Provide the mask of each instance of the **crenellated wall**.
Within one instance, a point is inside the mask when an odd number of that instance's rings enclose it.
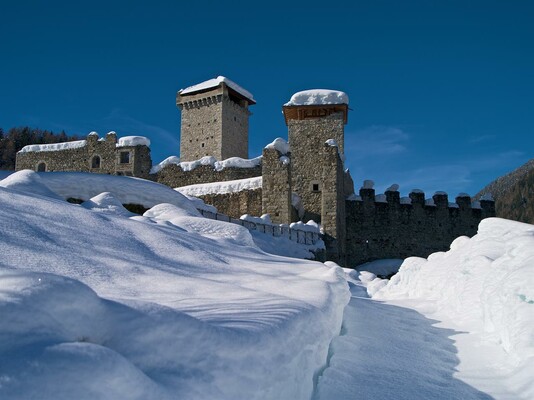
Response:
[[[494,201],[480,201],[480,208],[473,208],[470,197],[466,196],[456,197],[456,203],[449,204],[448,196],[443,193],[437,193],[432,198],[433,205],[426,205],[424,192],[413,192],[409,195],[411,203],[401,202],[398,190],[385,192],[386,201],[376,201],[374,189],[362,188],[360,192],[361,200],[346,200],[347,226],[346,249],[347,258],[352,266],[376,259],[387,258],[405,258],[411,256],[426,257],[435,251],[446,251],[454,239],[461,235],[472,236],[476,234],[479,222],[484,218],[495,216]]]

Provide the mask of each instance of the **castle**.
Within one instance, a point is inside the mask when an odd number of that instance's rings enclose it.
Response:
[[[413,191],[408,198],[400,198],[398,187],[392,186],[383,195],[377,194],[367,181],[356,196],[350,172],[344,168],[344,127],[348,120],[348,96],[343,92],[328,90],[313,90],[296,93],[281,109],[288,129],[288,142],[279,138],[264,148],[262,156],[248,160],[248,129],[249,107],[256,104],[252,94],[225,77],[218,77],[178,91],[176,102],[181,111],[180,159],[172,157],[151,168],[149,141],[141,137],[127,137],[118,140],[113,132],[102,139],[92,132],[85,141],[54,145],[27,146],[17,154],[16,169],[33,169],[39,171],[84,171],[135,176],[153,180],[174,187],[254,178],[261,179],[261,186],[223,193],[203,193],[200,197],[234,219],[243,214],[259,215],[269,213],[273,222],[287,224],[299,220],[313,220],[321,224],[326,248],[326,259],[350,266],[375,259],[426,256],[433,252],[447,250],[452,240],[461,235],[474,236],[481,219],[495,215],[494,203],[490,199],[472,203],[468,195],[461,194],[451,204],[446,193],[438,192],[428,200],[421,191]]]

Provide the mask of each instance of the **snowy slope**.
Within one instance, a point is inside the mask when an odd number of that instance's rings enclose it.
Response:
[[[386,300],[395,304],[408,304],[432,318],[440,320],[443,326],[469,333],[456,337],[459,356],[462,361],[459,376],[467,382],[484,389],[498,397],[503,387],[514,393],[513,398],[534,399],[534,306],[534,225],[496,218],[482,220],[479,226],[478,234],[472,238],[459,237],[451,245],[451,250],[445,253],[434,253],[426,259],[412,258],[405,260],[398,273],[380,290],[372,298],[379,300]]]
[[[104,192],[111,192],[123,204],[139,204],[147,208],[152,207],[160,203],[170,203],[187,209],[195,214],[195,207],[187,198],[165,185],[138,178],[101,174],[77,172],[54,172],[36,173],[30,170],[23,170],[9,176],[0,182],[0,187],[15,189],[35,193],[39,190],[41,194],[48,193],[50,197],[67,199],[71,198],[87,200]]]
[[[0,219],[2,226],[0,237],[0,310],[0,398],[85,399],[103,398],[152,399],[178,398],[191,399],[308,399],[312,393],[314,374],[325,364],[330,340],[339,332],[343,307],[348,300],[348,290],[341,269],[310,261],[291,259],[266,254],[255,246],[248,231],[240,226],[201,218],[194,208],[181,203],[157,205],[142,216],[128,217],[113,194],[100,194],[81,206],[46,197],[38,178],[33,183],[39,195],[22,191],[14,174],[8,188],[0,187]],[[57,181],[43,178],[49,189]],[[19,173],[22,181],[32,176]]]

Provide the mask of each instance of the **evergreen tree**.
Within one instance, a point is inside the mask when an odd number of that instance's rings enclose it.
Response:
[[[24,146],[32,144],[42,144],[66,142],[80,139],[76,136],[69,136],[62,130],[59,134],[55,134],[51,131],[28,127],[25,127],[18,127],[10,128],[5,134],[4,129],[0,128],[0,169],[5,170],[14,170],[15,168],[16,153],[21,150]]]

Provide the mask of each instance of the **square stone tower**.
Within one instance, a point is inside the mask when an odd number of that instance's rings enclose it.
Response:
[[[213,156],[218,160],[222,160],[232,157],[248,158],[248,128],[249,106],[255,104],[252,94],[225,77],[221,76],[181,90],[177,94],[177,105],[181,111],[181,126],[180,157],[181,161],[191,161],[199,159],[205,156]]]
[[[348,97],[344,92],[321,89],[316,89],[296,93],[282,108],[288,130],[288,137],[291,148],[291,188],[301,199],[304,210],[303,221],[313,220],[322,224],[325,235],[328,259],[342,262],[344,252],[346,228],[345,223],[345,192],[352,189],[345,187],[345,173],[343,165],[344,135],[344,127],[348,118]]]

